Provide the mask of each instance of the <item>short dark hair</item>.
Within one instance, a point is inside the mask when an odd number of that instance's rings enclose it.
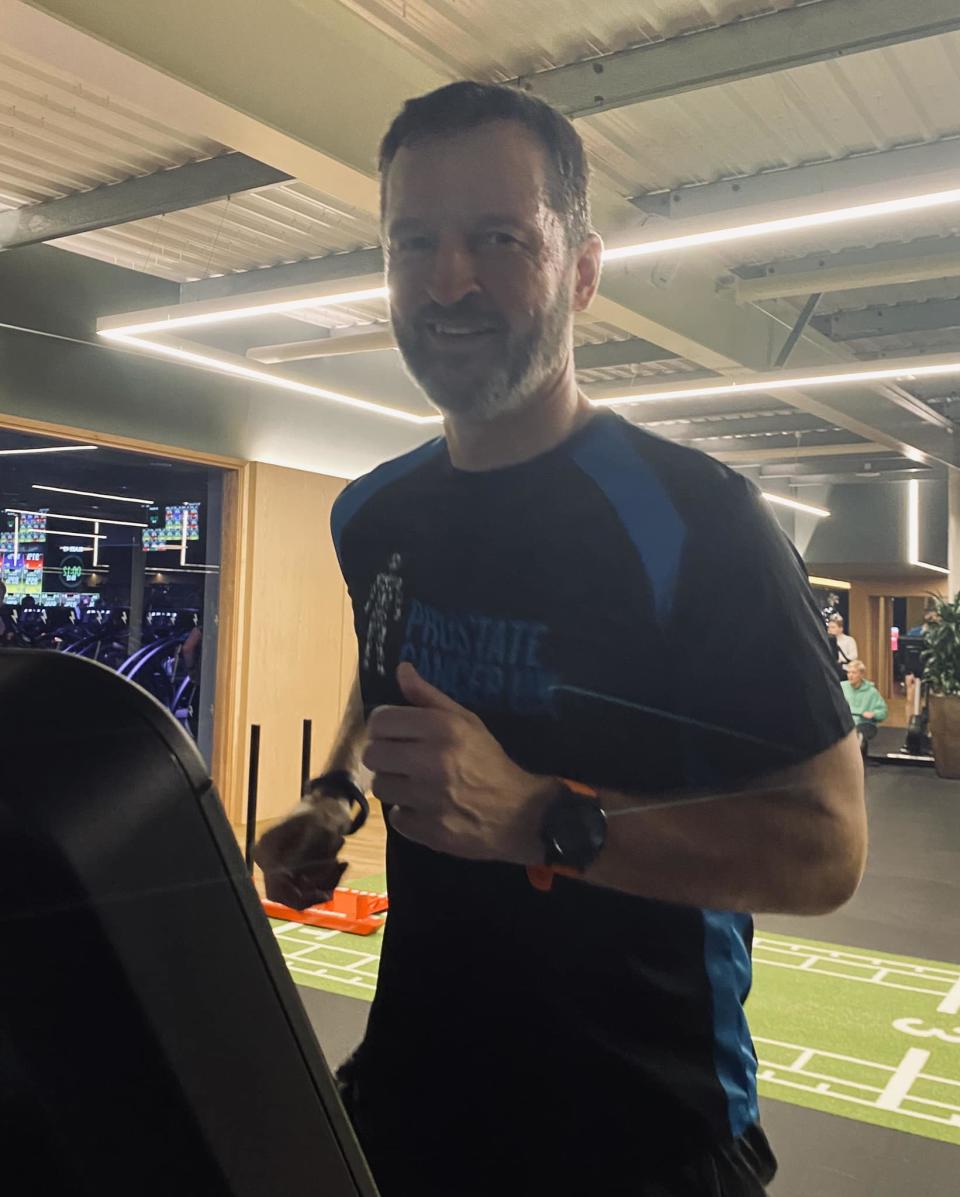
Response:
[[[500,120],[514,121],[528,129],[539,139],[546,153],[550,169],[548,177],[548,202],[563,222],[569,245],[574,248],[582,244],[592,231],[588,193],[589,170],[582,140],[569,119],[548,104],[509,86],[460,80],[408,101],[389,128],[380,145],[379,162],[382,202],[387,171],[400,147],[437,137],[454,136],[462,131]]]

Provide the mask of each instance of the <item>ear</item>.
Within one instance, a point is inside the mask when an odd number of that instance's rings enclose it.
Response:
[[[593,232],[579,249],[575,267],[573,305],[573,311],[584,311],[588,309],[597,291],[601,275],[603,244],[599,235]]]

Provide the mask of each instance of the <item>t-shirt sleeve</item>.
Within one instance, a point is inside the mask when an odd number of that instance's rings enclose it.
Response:
[[[811,592],[801,558],[780,528],[756,487],[738,474],[710,479],[709,493],[699,495],[696,508],[687,513],[687,535],[680,564],[670,626],[672,707],[688,723],[685,735],[687,778],[691,784],[732,782],[811,758],[845,737],[854,726],[841,689],[823,622]]]

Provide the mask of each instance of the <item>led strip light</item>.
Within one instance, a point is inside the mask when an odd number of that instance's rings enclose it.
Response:
[[[949,569],[922,561],[919,556],[920,519],[919,510],[919,481],[915,479],[907,481],[907,558],[909,564],[930,570],[943,575],[949,575]]]
[[[786,507],[822,518],[830,517],[831,513],[827,509],[770,493],[761,492],[763,497],[770,503]]]

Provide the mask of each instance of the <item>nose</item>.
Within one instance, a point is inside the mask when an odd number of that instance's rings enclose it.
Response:
[[[431,300],[441,306],[453,306],[468,295],[482,290],[477,278],[475,259],[468,245],[461,241],[450,239],[441,242],[435,253],[427,288]]]

